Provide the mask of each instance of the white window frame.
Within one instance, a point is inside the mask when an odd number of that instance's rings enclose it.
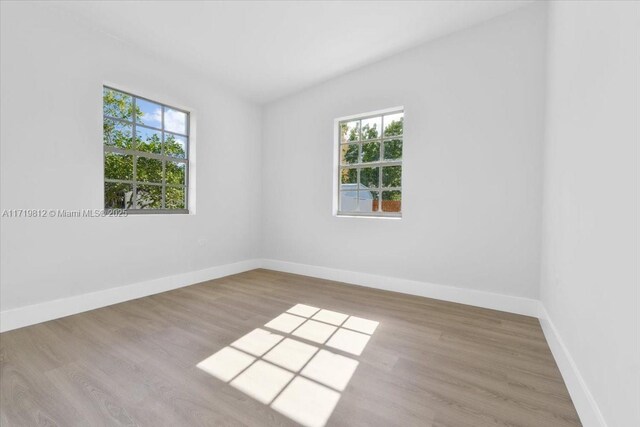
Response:
[[[192,112],[163,102],[134,94],[130,91],[119,88],[115,85],[104,83],[101,88],[115,91],[131,97],[134,109],[137,99],[160,105],[162,109],[162,123],[160,128],[147,125],[139,125],[145,128],[161,132],[163,136],[163,143],[165,134],[173,134],[185,138],[186,142],[185,151],[185,158],[174,157],[164,154],[164,142],[161,154],[139,151],[132,149],[124,149],[103,145],[103,156],[112,153],[127,155],[131,155],[133,159],[133,176],[131,180],[113,179],[106,179],[103,161],[103,185],[109,182],[127,184],[132,186],[133,193],[132,197],[135,201],[138,185],[147,185],[158,186],[162,188],[162,208],[152,209],[141,209],[134,207],[125,210],[130,214],[187,214],[194,213],[192,208],[193,202],[191,175],[193,149],[192,144]],[[163,181],[159,183],[147,183],[139,182],[136,178],[137,157],[142,157],[163,161]],[[186,133],[173,132],[165,129],[164,120],[164,109],[172,109],[186,114]],[[171,184],[164,182],[165,161],[185,164],[185,184]],[[165,201],[165,187],[183,188],[184,194],[184,209],[172,209],[164,207]],[[132,116],[131,121],[108,116],[103,113],[103,120],[107,119],[132,125],[132,137],[135,142],[137,124]],[[105,196],[103,192],[103,204]]]
[[[403,156],[404,158],[404,137],[405,133],[404,124],[402,134],[387,138],[383,136],[384,125],[383,118],[386,115],[406,112],[403,106],[396,107],[373,111],[365,113],[341,117],[334,120],[334,129],[333,192],[333,215],[337,217],[351,217],[397,219],[402,219],[402,207],[400,212],[382,212],[382,191],[401,191],[403,196],[402,184],[404,179],[404,169],[403,158],[397,160],[384,160],[384,140],[398,139],[402,140],[403,146]],[[342,211],[340,204],[340,196],[341,170],[346,167],[358,169],[357,182],[360,183],[360,169],[368,167],[402,166],[401,181],[401,186],[397,187],[382,187],[382,169],[380,169],[379,176],[379,184],[377,188],[371,190],[379,192],[378,211],[374,212]],[[363,141],[350,142],[343,144],[341,140],[341,124],[345,122],[351,122],[355,120],[364,120],[382,115],[380,137]],[[341,164],[341,145],[366,143],[380,141],[380,160],[376,162],[362,163],[358,163],[346,165]]]

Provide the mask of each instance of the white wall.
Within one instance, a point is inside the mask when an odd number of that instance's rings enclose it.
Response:
[[[609,427],[640,426],[640,333],[638,279],[638,125],[640,114],[638,103],[640,3],[634,2],[563,2],[551,4],[550,15],[547,133],[545,150],[543,259],[541,298],[560,338],[574,361],[576,370],[594,399],[585,405],[573,396],[585,426],[603,425],[597,406]]]
[[[36,303],[105,289],[258,257],[260,248],[259,211],[261,109],[212,84],[206,77],[147,55],[120,41],[87,27],[46,4],[2,3],[1,29],[1,90],[2,94],[1,209],[102,209],[103,185],[101,95],[103,82],[110,82],[140,95],[190,109],[196,118],[197,172],[197,215],[148,215],[123,218],[48,219],[2,218],[1,257],[1,306],[2,311]]]
[[[429,43],[266,106],[263,115],[263,255],[268,258],[534,298],[538,295],[541,206],[541,170],[544,106],[546,17],[544,5],[534,5]],[[332,212],[333,184],[333,119],[401,105],[405,107],[403,219],[399,220],[333,217]]]

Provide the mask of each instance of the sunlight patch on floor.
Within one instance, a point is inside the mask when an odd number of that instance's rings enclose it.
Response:
[[[258,360],[247,369],[235,378],[231,383],[231,385],[244,392],[262,403],[267,404],[273,400],[294,376],[294,374],[284,369],[278,367],[270,363]]]
[[[280,341],[284,338],[282,335],[278,335],[261,329],[256,329],[232,343],[231,347],[238,349],[255,356],[261,356],[276,345]]]
[[[369,340],[370,336],[369,335],[344,329],[340,329],[334,334],[327,343],[328,346],[356,355],[361,355],[361,354]]]
[[[266,324],[265,325],[266,327],[286,333],[290,333],[301,325],[305,320],[304,318],[286,313],[283,313]]]
[[[302,377],[296,377],[273,403],[271,407],[282,414],[307,427],[323,427],[326,423],[331,415],[340,398],[340,393],[335,391]]]
[[[253,363],[256,359],[230,347],[226,347],[199,363],[197,366],[206,372],[223,381],[229,381]]]
[[[274,348],[265,355],[264,359],[275,364],[295,372],[299,371],[311,358],[318,350],[319,348],[302,342],[287,338],[282,343]]]
[[[292,335],[317,343],[322,344],[326,342],[332,334],[336,331],[337,327],[335,326],[313,320],[308,320],[295,330],[293,331]]]
[[[316,356],[305,366],[301,373],[303,375],[318,382],[331,387],[339,391],[343,391],[354,373],[358,365],[358,361],[341,355],[335,354],[325,350],[320,350]]]
[[[353,356],[360,356],[379,323],[375,321],[302,304],[297,304],[264,325],[265,329],[257,328],[200,362],[197,367],[306,427],[321,427],[325,425],[356,370],[359,363]]]

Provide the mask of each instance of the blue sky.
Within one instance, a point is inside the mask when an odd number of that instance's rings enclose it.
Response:
[[[162,110],[161,105],[137,98],[136,100],[136,104],[143,114],[142,119],[142,123],[149,126],[158,128],[162,128]],[[186,134],[186,114],[182,112],[169,108],[165,108],[164,121],[165,119],[165,130],[182,134]]]

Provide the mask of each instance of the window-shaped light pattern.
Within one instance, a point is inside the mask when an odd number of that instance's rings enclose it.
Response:
[[[387,216],[400,217],[402,210],[402,163],[404,112],[400,110],[373,115],[364,115],[339,122],[338,131],[339,169],[338,184],[338,214],[373,216]]]
[[[198,363],[197,367],[306,427],[321,427],[325,425],[359,364],[359,358],[379,323],[375,321],[303,304],[297,304],[260,327],[252,331]]]
[[[185,111],[107,87],[103,87],[103,137],[104,159],[104,209],[125,209],[132,212],[151,213],[188,213],[189,121],[189,113]]]

